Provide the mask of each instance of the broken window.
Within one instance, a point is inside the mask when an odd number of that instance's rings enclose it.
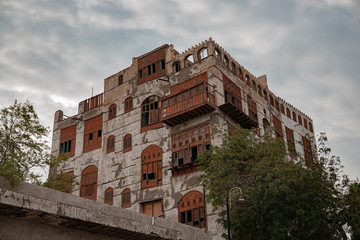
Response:
[[[174,70],[175,72],[179,72],[181,70],[180,66],[180,62],[176,61],[178,62],[175,62],[173,66],[174,66]]]
[[[182,198],[178,204],[178,216],[179,222],[185,224],[196,227],[201,228],[205,228],[206,226],[206,217],[204,197],[203,194],[197,191],[190,191],[182,197]]]
[[[223,61],[226,66],[229,67],[229,60],[227,56],[225,54],[224,57]]]
[[[239,76],[241,80],[244,80],[243,76],[243,72],[241,68],[239,68]]]
[[[219,49],[215,48],[215,55],[216,59],[221,60],[221,54]]]
[[[206,47],[204,48],[203,48],[199,51],[198,56],[199,60],[201,60],[207,57],[208,57],[208,52]]]
[[[263,122],[264,134],[270,136],[271,136],[271,129],[269,121],[265,118],[263,118]]]
[[[234,62],[232,62],[231,66],[232,66],[231,70],[236,74],[236,66]]]
[[[151,65],[147,66],[147,74],[148,76],[151,75]]]
[[[144,100],[144,101],[141,106],[142,115],[141,120],[141,125],[142,127],[157,123],[159,122],[159,118],[160,114],[159,112],[160,110],[158,104],[159,104],[158,101],[159,100],[158,96],[151,96]]]
[[[165,68],[165,60],[163,60],[165,59],[161,60],[161,70],[164,70]]]
[[[162,150],[159,146],[153,145],[150,146],[143,150],[141,157],[142,166],[141,167],[142,174],[141,185],[142,188],[147,188],[154,187],[158,186],[162,184]]]
[[[250,86],[250,79],[249,75],[246,74],[245,76],[247,85]]]
[[[194,58],[193,54],[188,55],[185,59],[185,64],[184,64],[186,67],[191,66],[194,62]]]
[[[256,84],[255,80],[252,80],[252,89],[256,92],[257,91]]]

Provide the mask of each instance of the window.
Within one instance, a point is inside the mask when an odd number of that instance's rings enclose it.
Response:
[[[165,68],[165,60],[164,59],[160,61],[161,66],[161,70],[164,70]]]
[[[313,158],[312,154],[312,150],[311,141],[306,137],[302,137],[304,150],[304,156],[305,160],[312,161]]]
[[[141,179],[141,188],[147,188],[159,186],[162,184],[162,150],[159,146],[153,145],[152,145],[143,150],[143,151],[141,155],[141,163],[142,161],[141,170],[142,174]]]
[[[118,80],[118,85],[124,84],[123,83],[123,75],[121,75],[123,74],[119,75]]]
[[[241,80],[244,80],[243,76],[243,72],[241,68],[239,68],[239,76]]]
[[[229,60],[227,56],[225,54],[224,57],[223,61],[226,66],[229,67]]]
[[[263,95],[265,100],[268,101],[267,92],[264,88],[263,93]]]
[[[247,95],[248,104],[249,116],[254,122],[258,123],[257,110],[256,102],[253,100],[248,96]]]
[[[256,82],[253,80],[251,81],[252,85],[253,86],[251,86],[254,91],[256,92],[257,91]]]
[[[68,155],[70,157],[74,156],[75,152],[75,146],[76,140],[75,142],[76,134],[76,124],[69,127],[61,129],[60,136],[60,142],[59,151],[59,155],[64,154]]]
[[[291,114],[289,108],[286,108],[286,113],[288,118],[291,118]]]
[[[80,196],[83,197],[93,200],[96,200],[97,196],[97,180],[98,170],[96,166],[90,165],[92,166],[89,166],[82,171],[81,178],[80,192]]]
[[[250,86],[250,79],[249,75],[246,74],[245,76],[247,85]]]
[[[163,217],[163,207],[162,200],[158,201],[156,201],[144,203],[142,205],[144,215],[145,214],[155,217]]]
[[[199,51],[198,56],[199,60],[201,60],[207,57],[208,57],[208,53],[207,48],[203,48]]]
[[[116,117],[116,106],[117,108],[116,104],[112,104],[111,106],[110,104],[108,116],[108,120],[110,120]]]
[[[219,50],[220,49],[215,48],[215,55],[216,59],[221,60],[221,54]]]
[[[295,148],[295,143],[293,130],[285,126],[287,143],[289,153],[292,158],[295,158],[296,149]]]
[[[180,62],[176,61],[178,62],[175,62],[173,66],[174,66],[174,70],[175,72],[179,72],[181,70],[180,66]]]
[[[132,150],[132,135],[130,134],[128,134],[124,136],[123,143],[123,151],[124,153]]]
[[[271,94],[270,97],[270,103],[273,107],[274,105],[274,100]]]
[[[83,151],[84,153],[99,148],[101,148],[102,132],[102,115],[98,115],[98,116],[91,119],[85,121],[84,140],[84,146]]]
[[[124,109],[125,109],[124,111],[125,113],[130,112],[133,108],[133,98],[131,97],[129,97],[125,99],[124,104]]]
[[[185,65],[184,63],[185,67],[191,66],[194,62],[194,58],[193,54],[188,55],[185,59]]]
[[[154,63],[150,66],[152,66],[152,74],[155,73],[156,73],[156,64]]]
[[[141,68],[139,71],[139,79],[141,79],[143,77],[143,73]]]
[[[278,139],[279,138],[283,140],[283,135],[281,122],[278,118],[273,115],[273,120],[275,131],[275,135]]]
[[[203,194],[197,191],[190,191],[182,197],[182,198],[178,204],[178,218],[180,223],[183,223],[192,226],[200,228],[205,228],[206,226],[206,217],[204,197]]]
[[[236,75],[236,66],[234,62],[232,62],[231,65],[231,69]]]
[[[308,126],[307,121],[304,117],[303,122],[304,122],[304,126],[307,130],[308,128]]]
[[[109,204],[112,205],[113,203],[113,188],[110,187],[106,189],[104,195],[104,202],[105,204]]]
[[[258,85],[258,93],[261,97],[262,95],[262,89],[260,85]]]
[[[123,190],[121,194],[122,199],[121,206],[123,208],[127,208],[131,206],[131,190],[128,188],[127,188]]]
[[[275,106],[276,110],[280,111],[279,104],[278,100],[275,99]]]
[[[148,65],[147,68],[147,74],[148,76],[151,75],[151,65]]]
[[[295,112],[292,112],[293,120],[294,121],[296,122],[297,121],[296,114]]]
[[[107,142],[107,153],[114,152],[115,148],[114,150],[115,141],[115,137],[112,135],[108,137]]]
[[[313,127],[311,122],[309,122],[309,129],[312,133],[313,131]]]
[[[158,101],[159,100],[158,96],[151,96],[144,100],[141,107],[142,111],[142,116],[141,121],[142,127],[157,123],[159,122],[159,118],[160,114],[159,112],[160,110],[158,104],[159,104]]]
[[[280,105],[281,113],[284,114],[285,114],[285,108],[283,104]]]
[[[298,115],[298,122],[301,126],[302,124],[302,119],[300,115]]]

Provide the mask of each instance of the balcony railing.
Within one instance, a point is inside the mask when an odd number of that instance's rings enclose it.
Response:
[[[171,126],[175,125],[193,118],[209,113],[215,109],[215,99],[214,95],[208,92],[208,87],[203,87],[198,91],[191,91],[190,95],[190,89],[188,94],[184,93],[185,91],[174,96],[169,96],[162,99],[161,117],[161,121]]]
[[[86,112],[93,109],[103,105],[103,98],[104,94],[102,93],[95,96],[85,100],[84,108],[84,112]]]
[[[226,91],[225,92],[225,104],[224,104],[218,107],[243,127],[249,129],[257,127],[258,125],[257,118],[256,121],[254,116],[249,116],[244,113],[242,109],[242,105],[241,101],[232,96]]]

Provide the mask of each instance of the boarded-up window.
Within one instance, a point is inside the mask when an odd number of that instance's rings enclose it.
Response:
[[[131,190],[128,188],[127,188],[123,190],[121,194],[122,198],[121,206],[122,208],[126,208],[131,206]]]
[[[143,151],[141,155],[141,160],[142,164],[141,169],[142,174],[141,177],[141,187],[143,188],[147,188],[159,186],[162,184],[162,150],[159,146],[153,145],[152,145],[143,150]]]
[[[180,223],[182,223],[193,226],[201,228],[205,228],[206,226],[206,219],[205,202],[204,195],[201,193],[197,191],[192,191],[184,195],[178,204],[178,218]]]
[[[74,156],[75,150],[75,146],[76,140],[75,142],[76,136],[76,124],[69,127],[61,129],[60,138],[60,143],[59,154],[66,154],[70,157]]]
[[[98,171],[97,167],[96,167],[92,165],[90,166],[89,166],[82,171],[81,179],[80,192],[80,196],[83,197],[93,200],[96,200],[97,196],[97,179]]]
[[[124,136],[123,143],[123,152],[127,152],[132,150],[132,135],[130,134],[128,134]]]
[[[104,202],[105,204],[109,204],[112,205],[113,203],[113,188],[110,187],[106,189],[104,195]]]
[[[107,142],[107,153],[114,152],[115,148],[114,149],[115,141],[115,137],[112,135],[108,137]]]
[[[98,116],[91,119],[85,121],[84,140],[84,147],[83,151],[84,153],[101,147],[102,133],[102,115],[98,115]]]
[[[275,136],[278,138],[282,139],[283,141],[283,135],[281,122],[278,118],[273,115],[273,120],[275,132]]]
[[[109,109],[108,120],[110,120],[116,117],[116,104],[111,104],[113,105],[110,105]]]
[[[156,217],[163,217],[163,207],[162,200],[158,201],[156,201],[144,203],[142,204],[143,208],[143,213],[144,213],[151,216]]]
[[[130,112],[133,108],[133,98],[131,97],[129,97],[125,99],[124,106],[125,111],[124,109],[124,111],[125,113]]]
[[[296,149],[295,148],[295,143],[293,130],[285,126],[286,134],[287,143],[288,149],[289,152],[291,157],[294,158],[295,156]]]

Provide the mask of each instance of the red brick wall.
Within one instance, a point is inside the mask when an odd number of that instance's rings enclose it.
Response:
[[[228,92],[234,97],[238,100],[241,101],[241,92],[240,88],[227,77],[224,74],[223,77],[223,81],[224,89]]]
[[[83,151],[84,153],[101,147],[102,132],[100,137],[98,137],[98,133],[99,129],[101,132],[102,128],[102,123],[103,119],[102,118],[102,113],[101,115],[85,121],[84,140],[84,147]],[[89,140],[89,136],[92,132],[92,140]]]
[[[165,60],[165,47],[158,50],[143,57],[138,59],[138,72],[142,69],[142,78],[140,78],[139,73],[138,73],[139,79],[138,83],[139,85],[146,82],[165,75],[166,74],[166,70],[165,69],[161,70],[161,60]],[[151,74],[152,75],[148,75],[148,72],[147,68],[150,64],[150,66],[155,63],[156,68],[156,72]]]
[[[71,142],[71,151],[67,153],[70,157],[74,156],[75,149],[76,135],[76,124],[69,127],[61,129],[60,140],[60,144],[66,142],[70,140]]]

